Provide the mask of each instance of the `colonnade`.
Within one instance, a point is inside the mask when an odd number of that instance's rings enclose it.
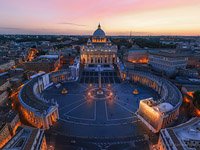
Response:
[[[82,63],[91,64],[109,64],[116,63],[116,55],[114,54],[98,54],[100,55],[96,54],[83,54],[81,57],[81,61]]]

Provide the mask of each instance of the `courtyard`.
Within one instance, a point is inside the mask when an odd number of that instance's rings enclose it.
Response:
[[[138,84],[135,84],[126,82],[115,84],[102,84],[102,89],[108,89],[108,92],[112,93],[111,96],[96,97],[92,97],[88,96],[88,93],[99,86],[96,84],[81,84],[77,82],[64,82],[58,89],[56,86],[52,86],[43,92],[43,97],[46,99],[54,99],[59,105],[59,112],[60,118],[56,126],[54,127],[56,132],[60,134],[72,137],[86,137],[107,138],[120,137],[135,136],[143,134],[144,132],[139,119],[136,117],[135,113],[139,106],[139,101],[146,98],[153,97],[154,99],[158,99],[159,95],[151,89]],[[63,88],[67,89],[67,94],[60,94]],[[138,90],[138,94],[133,94],[133,92],[136,88]]]

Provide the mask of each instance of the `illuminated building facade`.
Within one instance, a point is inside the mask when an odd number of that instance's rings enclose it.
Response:
[[[57,102],[52,99],[44,99],[41,95],[42,92],[46,89],[54,84],[74,79],[72,78],[70,70],[60,70],[60,71],[48,73],[48,74],[43,73],[39,73],[31,77],[32,78],[28,83],[24,85],[19,94],[19,100],[21,105],[20,109],[23,116],[29,123],[35,127],[39,128],[48,129],[57,122],[58,118],[59,120],[58,106]]]
[[[26,70],[40,72],[38,71],[43,71],[47,73],[53,71],[57,71],[60,66],[60,56],[58,55],[42,55],[38,57],[32,61],[26,62],[24,63],[24,67]]]
[[[71,74],[69,70],[62,70],[49,74],[50,80],[50,82],[56,83],[61,82],[68,80],[69,80],[69,79],[71,76]]]
[[[200,88],[200,85],[184,85],[181,90],[183,94],[184,98],[185,99],[183,99],[185,103],[189,104],[189,109],[190,107],[191,112],[193,115],[194,116],[200,117],[200,110],[197,106],[197,103],[194,103],[194,94],[196,90],[197,92]]]
[[[133,50],[129,50],[127,54],[127,61],[134,63],[136,63],[147,64],[148,62],[148,51],[147,50],[137,49],[139,50],[134,49]]]
[[[150,99],[141,100],[140,103],[139,108],[136,114],[141,119],[143,123],[147,125],[147,127],[154,132],[159,132],[160,129],[165,127],[171,123],[175,120],[176,120],[179,114],[179,108],[182,103],[182,97],[181,93],[177,88],[177,87],[163,78],[153,75],[149,73],[138,71],[131,71],[127,73],[129,77],[133,82],[141,84],[145,86],[149,87],[154,90],[160,95],[160,99],[155,102],[154,100],[150,98]]]
[[[85,65],[92,64],[112,64],[117,62],[117,46],[112,44],[110,40],[106,38],[105,32],[102,30],[100,25],[99,23],[98,29],[93,33],[92,40],[90,39],[88,39],[87,45],[82,47],[81,50],[81,57],[80,59],[82,64],[87,64]]]
[[[58,107],[57,103],[52,100],[47,100],[43,99],[40,95],[42,91],[52,84],[49,79],[49,74],[45,74],[40,76],[39,76],[32,79],[31,81],[24,85],[19,94],[19,98],[21,106],[21,111],[23,116],[29,123],[38,128],[49,129],[49,127],[55,123],[59,117],[58,112]]]
[[[141,100],[140,103],[139,107],[138,112],[137,111],[138,116],[147,127],[155,133],[159,132],[161,128],[164,128],[177,118],[179,114],[179,109],[175,110],[177,111],[170,112],[172,109],[173,111],[173,106],[169,103],[164,102],[159,104],[154,101],[154,100],[150,98],[150,99]],[[168,113],[169,112],[171,113]]]

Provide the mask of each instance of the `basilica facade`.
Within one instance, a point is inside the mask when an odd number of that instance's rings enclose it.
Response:
[[[93,64],[99,65],[104,64],[115,64],[117,61],[117,47],[116,45],[112,45],[111,41],[108,39],[107,38],[105,32],[101,29],[101,25],[99,23],[98,28],[93,34],[92,38],[89,38],[87,44],[87,45],[82,46],[81,51],[81,55],[80,60],[81,58],[81,63],[86,65]]]

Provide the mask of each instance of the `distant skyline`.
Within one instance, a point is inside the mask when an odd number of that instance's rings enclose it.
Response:
[[[91,35],[100,22],[104,31],[105,31],[107,35],[129,35],[132,30],[132,36],[137,35],[169,35],[200,36],[200,0],[97,0],[31,0],[0,0],[0,34],[59,34],[82,35]]]

